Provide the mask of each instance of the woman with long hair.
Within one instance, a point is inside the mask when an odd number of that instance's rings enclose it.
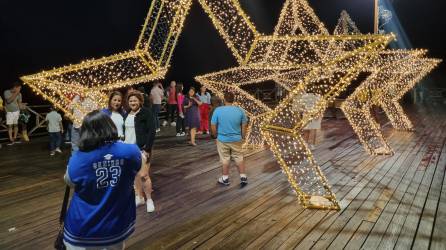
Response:
[[[141,92],[137,91],[133,91],[127,95],[127,102],[130,109],[124,123],[125,125],[125,143],[138,145],[141,151],[147,157],[147,165],[150,171],[150,160],[152,157],[152,149],[155,137],[156,130],[155,117],[151,110],[144,107],[143,108],[144,98]],[[146,203],[147,212],[153,212],[155,209],[153,201],[151,197],[152,188],[152,184],[149,174],[146,179],[136,178],[135,181],[135,187],[136,195],[135,202],[137,206],[142,205]],[[144,200],[144,194],[146,195],[147,201]]]
[[[109,116],[114,123],[117,129],[118,135],[118,136],[122,141],[124,138],[124,120],[126,116],[126,113],[123,107],[123,95],[121,92],[117,91],[113,91],[109,96],[108,105],[109,106],[101,111],[103,112]]]
[[[188,129],[189,129],[190,133],[190,143],[193,147],[197,145],[195,141],[196,133],[197,129],[201,128],[200,127],[200,118],[199,107],[202,103],[197,95],[194,87],[191,87],[188,92],[188,94],[183,103],[184,104],[185,114],[185,124]]]
[[[118,139],[117,130],[112,120],[105,114],[99,111],[93,111],[85,116],[80,130],[79,151],[74,152],[70,158],[64,180],[75,190],[64,223],[64,243],[67,249],[124,249],[124,240],[133,234],[136,215],[135,202],[135,195],[133,184],[136,176],[144,179],[148,174],[148,170],[145,164],[144,156],[136,145],[125,144]]]

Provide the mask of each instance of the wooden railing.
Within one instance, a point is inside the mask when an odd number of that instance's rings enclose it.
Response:
[[[45,119],[46,114],[49,112],[50,105],[31,105],[26,107],[26,109],[31,115],[27,124],[28,136],[42,135],[47,133]],[[0,117],[0,141],[4,141],[8,140],[8,131],[7,127],[6,122],[5,112],[3,111]],[[20,137],[22,129],[21,125],[19,125],[19,137]]]

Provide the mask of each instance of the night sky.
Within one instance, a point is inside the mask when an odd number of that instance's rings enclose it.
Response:
[[[1,92],[21,75],[36,73],[46,69],[77,63],[85,59],[101,57],[132,49],[135,45],[150,4],[148,0],[70,0],[39,0],[0,0],[0,88]],[[236,66],[236,62],[206,15],[197,2],[195,2],[187,19],[186,24],[173,56],[171,67],[166,80],[172,79],[194,85],[193,76]],[[446,20],[442,15],[446,5],[445,1],[437,0],[392,0],[395,11],[394,16],[398,17],[406,32],[414,48],[429,48],[429,56],[446,59],[446,41],[444,33],[446,29]],[[343,9],[347,10],[362,32],[369,33],[373,31],[373,0],[309,0],[310,4],[329,30],[332,31]],[[272,32],[284,0],[241,0],[242,5],[260,31],[267,34]],[[444,63],[428,77],[437,87],[446,87],[446,66]],[[34,104],[42,101],[34,97],[26,87],[24,93]]]

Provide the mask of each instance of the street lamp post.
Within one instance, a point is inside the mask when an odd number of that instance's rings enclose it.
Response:
[[[378,34],[379,30],[378,32],[379,26],[379,4],[378,6],[379,0],[374,0],[374,33],[377,34]]]

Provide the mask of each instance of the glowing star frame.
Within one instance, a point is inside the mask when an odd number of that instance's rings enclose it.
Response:
[[[340,93],[362,69],[365,64],[377,51],[382,49],[394,37],[377,35],[334,36],[328,34],[305,1],[290,0],[286,1],[273,37],[259,34],[236,0],[213,1],[209,0],[198,0],[201,4],[239,63],[239,67],[196,77],[198,81],[221,96],[226,92],[236,92],[236,103],[246,110],[254,122],[261,130],[263,138],[258,135],[261,139],[266,138],[304,208],[333,209],[340,209],[325,177],[316,163],[310,151],[300,135],[301,130],[312,119],[322,114],[328,102]],[[241,89],[242,85],[260,82],[266,80],[275,80],[291,91],[288,97],[273,110]],[[315,105],[299,114],[294,106],[294,100],[300,100],[304,91],[318,94],[322,98]],[[332,44],[336,44],[335,48],[347,48],[342,54],[331,50]],[[288,23],[287,16],[292,16],[292,24]],[[250,135],[252,138],[254,130],[251,123]],[[296,35],[298,28],[302,33]],[[344,72],[346,68],[351,70]],[[342,44],[350,46],[340,46]]]
[[[88,60],[75,65],[71,65],[31,75],[21,77],[24,83],[31,87],[36,93],[42,96],[64,112],[70,119],[74,119],[69,109],[72,97],[78,95],[91,98],[99,106],[106,106],[106,92],[114,89],[163,78],[168,70],[171,57],[190,7],[193,0],[153,0],[139,38],[134,50],[129,51],[98,59]]]
[[[321,116],[328,105],[341,92],[342,92],[361,71],[368,61],[373,57],[373,53],[363,53],[371,49],[383,49],[386,42],[382,41],[373,43],[364,47],[359,48],[354,51],[325,64],[313,68],[311,73],[291,91],[287,97],[268,115],[264,124],[262,131],[272,150],[287,175],[290,182],[296,191],[303,206],[307,208],[332,209],[339,209],[339,205],[336,200],[335,196],[332,192],[325,177],[317,164],[306,143],[301,136],[302,129],[312,120],[317,117]],[[320,98],[311,107],[299,114],[295,107],[296,100],[300,100],[302,95],[308,93],[316,93]],[[324,204],[314,203],[311,198],[323,198],[329,201]],[[321,80],[328,85],[327,89],[315,89],[314,86],[320,84]],[[347,64],[351,66],[349,72],[342,72],[338,70],[344,68]],[[322,80],[318,75],[325,74],[326,78]]]
[[[381,106],[395,128],[408,131],[413,130],[413,125],[407,117],[399,103],[395,98],[390,98],[388,93],[401,93],[403,89],[410,90],[415,83],[428,74],[430,70],[434,68],[433,63],[437,60],[426,60],[422,58],[426,55],[426,50],[386,50],[380,52],[364,69],[371,74],[352,94],[347,97],[341,108],[358,136],[359,139],[368,153],[375,155],[382,154],[394,154],[383,135],[380,126],[372,116],[371,111],[373,105]],[[346,11],[343,11],[333,34],[360,34],[359,30]]]
[[[200,0],[200,3],[205,11],[210,17],[214,25],[239,63],[240,68],[225,70],[212,74],[200,76],[195,79],[204,84],[218,95],[222,96],[225,90],[220,83],[226,83],[235,85],[239,88],[243,85],[260,83],[265,80],[273,80],[288,91],[309,72],[310,67],[325,60],[320,57],[328,54],[327,58],[335,58],[335,54],[331,55],[326,51],[320,52],[329,48],[329,44],[351,39],[351,36],[331,36],[305,1],[287,0],[281,12],[278,23],[272,36],[266,36],[259,33],[246,15],[237,1],[227,0],[222,1]],[[269,111],[261,101],[253,102],[253,97],[244,91],[236,91],[240,95],[249,100],[249,105],[239,101],[240,106],[246,110],[254,122],[250,122],[248,126],[248,136],[244,147],[262,147],[264,143],[258,124],[264,114]],[[225,79],[231,74],[241,75],[242,71],[250,71],[246,68],[251,68],[257,70],[248,82],[242,75],[239,81],[230,76],[232,82]],[[371,39],[371,35],[355,36],[355,39]],[[263,111],[255,115],[249,111],[257,108]],[[314,54],[315,58],[300,55],[297,51],[305,55]],[[221,76],[219,80],[215,75]],[[325,47],[321,48],[322,43]],[[297,69],[293,72],[292,68]],[[268,72],[265,76],[264,72]]]

